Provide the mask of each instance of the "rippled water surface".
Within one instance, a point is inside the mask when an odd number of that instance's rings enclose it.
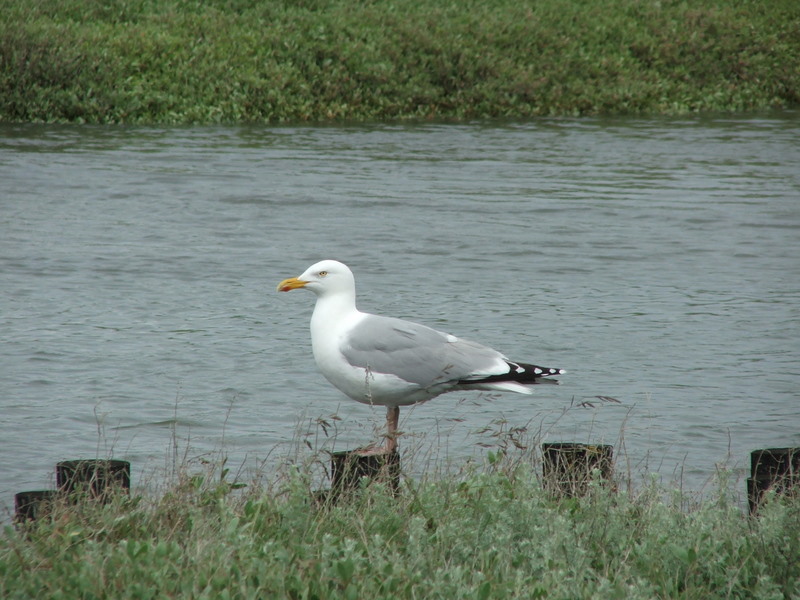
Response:
[[[547,120],[523,123],[433,124],[313,127],[121,128],[0,125],[0,321],[3,343],[0,347],[0,518],[7,518],[15,492],[51,486],[55,461],[108,455],[133,461],[134,483],[170,463],[174,442],[189,459],[224,451],[234,472],[251,473],[305,447],[347,449],[371,440],[384,412],[349,401],[328,385],[314,368],[307,328],[314,297],[302,291],[277,295],[275,284],[321,258],[339,258],[356,272],[360,309],[413,319],[494,346],[514,358],[567,369],[561,387],[543,386],[535,396],[451,394],[403,412],[401,446],[423,461],[456,465],[482,456],[504,428],[527,426],[530,440],[615,443],[622,471],[655,473],[701,490],[721,463],[743,477],[750,449],[800,444],[800,114],[796,111],[744,118]],[[622,401],[588,408],[574,406],[599,394]],[[330,422],[335,441],[313,422],[320,418]]]

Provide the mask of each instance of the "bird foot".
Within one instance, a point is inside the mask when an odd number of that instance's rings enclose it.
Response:
[[[380,446],[375,445],[371,445],[354,450],[353,453],[359,456],[364,456],[387,455],[391,454],[397,449],[395,445],[385,444]]]

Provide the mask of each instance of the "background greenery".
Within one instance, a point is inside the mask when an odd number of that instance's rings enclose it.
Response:
[[[56,121],[106,123],[193,123],[508,117],[610,113],[675,114],[697,111],[739,111],[798,105],[800,98],[800,3],[795,0],[521,0],[106,0],[0,0],[0,122]]]

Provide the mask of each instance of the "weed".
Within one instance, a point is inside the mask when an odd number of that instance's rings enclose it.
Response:
[[[294,460],[270,478],[244,487],[232,474],[223,458],[198,465],[185,464],[160,493],[119,496],[109,503],[58,504],[49,517],[18,529],[8,527],[0,537],[0,594],[3,598],[64,597],[364,598],[791,598],[800,593],[800,499],[772,497],[756,519],[745,516],[721,477],[718,491],[688,508],[682,494],[647,482],[636,493],[615,490],[596,478],[581,497],[555,497],[544,490],[530,449],[536,445],[522,429],[495,422],[489,430],[496,444],[482,466],[473,462],[454,473],[406,477],[399,495],[382,485],[364,486],[345,501],[320,507],[312,499],[313,473]]]

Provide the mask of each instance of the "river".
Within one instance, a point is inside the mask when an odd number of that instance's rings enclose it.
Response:
[[[131,460],[135,485],[150,485],[174,462],[227,459],[227,467],[244,480],[315,451],[352,448],[375,439],[384,411],[349,401],[316,372],[307,331],[314,297],[306,292],[275,293],[277,282],[326,257],[342,260],[355,271],[360,309],[406,318],[493,346],[513,358],[566,369],[561,386],[542,386],[536,395],[453,393],[401,412],[402,446],[415,471],[450,469],[482,458],[515,428],[528,428],[520,443],[572,441],[615,444],[618,471],[635,481],[653,474],[667,485],[707,492],[719,469],[730,470],[737,493],[743,494],[751,449],[800,445],[800,111],[786,111],[739,117],[545,119],[525,122],[427,123],[317,126],[131,127],[0,125],[0,390],[0,521],[10,516],[14,492],[53,486],[53,466],[59,460],[100,456]]]

